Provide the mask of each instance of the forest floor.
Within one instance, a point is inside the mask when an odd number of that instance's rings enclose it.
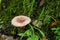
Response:
[[[60,0],[0,0],[0,39],[3,40],[60,40]],[[21,15],[29,17],[31,20],[31,22],[24,27],[20,28],[22,27],[17,27],[11,24],[11,20],[15,17],[17,16],[21,16]]]

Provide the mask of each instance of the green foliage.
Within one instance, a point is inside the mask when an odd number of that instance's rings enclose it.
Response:
[[[24,36],[28,36],[27,40],[38,40],[39,39],[39,35],[38,37],[39,33],[38,35],[34,33],[34,31],[33,26],[29,24],[29,26],[32,28],[27,30],[23,33],[22,33],[17,34],[22,37],[20,38],[26,37]],[[45,35],[42,30],[41,30],[37,28],[35,28],[38,32],[39,30],[39,32],[44,38]]]
[[[43,20],[44,12],[44,8],[45,10],[44,6],[41,12],[41,14],[40,12],[38,18],[37,16],[37,20],[36,25],[42,18]]]
[[[36,35],[35,34],[33,38],[33,36],[28,38],[27,40],[38,40],[40,38]]]
[[[26,33],[19,33],[18,35],[22,37],[20,38],[22,38],[26,36],[28,36],[27,40],[38,40],[40,38],[36,35],[33,36],[31,29],[29,29],[24,32]]]
[[[2,1],[3,0],[0,0],[0,5]]]
[[[47,15],[46,16],[44,20],[44,25],[49,25],[51,21],[51,16]]]
[[[27,1],[29,0],[24,0],[23,3],[24,15],[31,16],[31,15],[33,11],[33,7],[35,2],[35,0],[30,1],[32,0]]]
[[[34,18],[37,18],[35,20],[37,20],[36,24],[42,19],[43,22],[43,25],[44,27],[43,28],[40,28],[40,29],[37,27],[34,26],[34,25],[31,25],[32,23],[26,26],[28,26],[25,32],[23,33],[18,32],[19,34],[18,35],[22,37],[28,36],[28,39],[27,40],[38,40],[39,38],[41,38],[40,33],[42,36],[47,36],[48,39],[48,36],[44,34],[48,34],[48,33],[46,33],[47,32],[51,29],[47,30],[48,29],[48,25],[50,25],[51,22],[51,18],[57,19],[56,20],[59,19],[60,16],[60,0],[45,0],[45,2],[43,6],[39,7],[40,0],[0,0],[0,28],[2,28],[2,30],[5,30],[7,28],[7,25],[9,28],[11,30],[10,33],[13,30],[13,32],[15,32],[16,27],[14,27],[11,25],[11,21],[13,17],[18,16],[18,15],[26,15],[26,16],[29,16],[33,20]],[[60,40],[60,27],[57,27],[57,28],[52,28],[52,31],[54,31],[54,36],[56,37],[56,40],[58,40],[59,39]],[[45,29],[45,33],[43,32],[44,30]],[[18,29],[19,32],[21,29],[20,30]],[[39,32],[36,32],[36,30]],[[45,26],[47,26],[47,28]],[[29,29],[28,27],[30,27]],[[37,33],[39,34],[37,35]],[[34,16],[32,17],[32,16]],[[41,29],[43,29],[41,30]],[[53,21],[53,20],[52,20]],[[45,28],[46,28],[46,29]],[[42,31],[43,30],[43,31]],[[47,30],[47,31],[46,31]],[[39,35],[39,36],[38,36]],[[50,37],[49,37],[50,38]],[[53,37],[52,38],[53,38]],[[55,38],[54,39],[55,39]]]
[[[20,33],[17,35],[22,36],[31,36],[32,34],[31,33],[31,29],[26,30],[24,33]]]
[[[52,29],[54,32],[56,39],[56,40],[60,40],[60,26],[57,26],[57,28],[52,28]]]

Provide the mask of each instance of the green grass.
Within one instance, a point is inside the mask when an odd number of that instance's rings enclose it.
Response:
[[[32,39],[30,38],[37,38],[35,40],[42,39],[42,37],[43,36],[47,36],[45,37],[49,40],[51,39],[48,34],[48,31],[51,30],[51,28],[49,28],[49,26],[52,22],[53,20],[57,21],[55,20],[60,20],[59,18],[60,16],[60,0],[45,0],[45,4],[44,2],[43,6],[39,6],[40,4],[39,5],[40,1],[41,0],[0,0],[0,27],[3,31],[4,30],[7,28],[7,24],[10,29],[10,31],[14,30],[13,31],[16,32],[15,30],[18,29],[18,32],[17,34],[21,33],[19,31],[20,31],[19,28],[17,28],[11,25],[11,21],[13,17],[21,15],[29,16],[33,21],[33,19],[38,21],[35,23],[38,23],[41,19],[43,22],[43,26],[41,26],[40,30],[37,26],[35,29],[35,27],[31,22],[28,26],[27,24],[28,27],[27,28],[24,32],[25,34],[26,30],[30,30],[31,28],[32,31],[30,32],[34,34],[32,34],[33,36],[28,38],[27,40],[34,40]],[[59,39],[60,36],[58,36],[57,35],[58,39],[59,40],[60,38]],[[54,37],[56,37],[56,33],[55,35],[54,33]],[[56,40],[58,40],[55,38],[51,38]],[[54,31],[52,29],[53,33]],[[37,33],[36,31],[37,29]],[[37,19],[34,19],[35,18]],[[58,25],[57,24],[57,26],[58,26]],[[60,27],[60,26],[59,25],[59,27]],[[54,26],[54,28],[55,28],[55,27]],[[57,29],[57,31],[58,31],[58,30]],[[11,33],[10,32],[10,34],[11,34]],[[46,35],[46,34],[47,34],[48,35]],[[37,37],[34,37],[35,36]],[[50,31],[50,32],[51,32],[51,31]],[[42,36],[41,36],[41,35],[42,35]]]

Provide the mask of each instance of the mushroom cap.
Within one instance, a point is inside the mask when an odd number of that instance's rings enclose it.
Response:
[[[17,27],[23,27],[30,23],[31,21],[31,19],[29,17],[25,16],[24,16],[20,15],[22,16],[17,16],[12,19],[11,24]]]

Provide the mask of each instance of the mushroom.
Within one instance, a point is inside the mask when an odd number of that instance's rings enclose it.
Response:
[[[17,27],[23,27],[30,23],[31,21],[31,19],[29,17],[25,16],[24,16],[20,15],[22,16],[17,16],[12,19],[11,24]]]

